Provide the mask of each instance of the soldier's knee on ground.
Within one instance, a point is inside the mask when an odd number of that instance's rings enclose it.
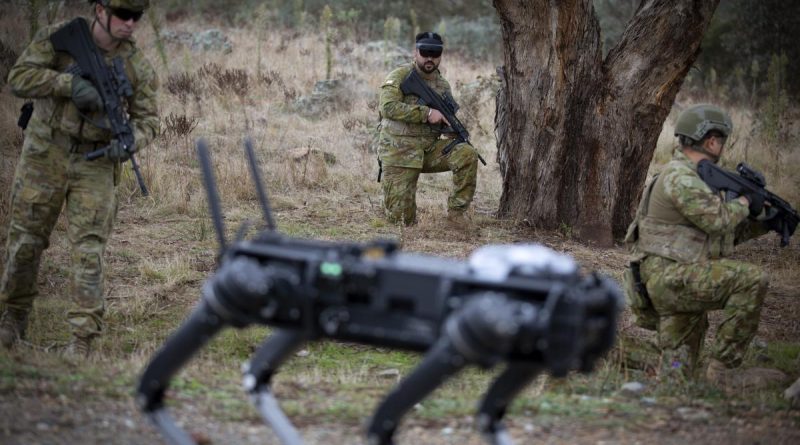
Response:
[[[384,180],[382,181],[383,197],[383,202],[386,216],[389,221],[393,223],[401,223],[407,225],[413,224],[416,218],[416,206],[415,202],[416,182],[420,171],[416,169],[386,166]]]
[[[705,377],[706,381],[712,385],[717,387],[730,395],[740,395],[744,391],[762,390],[770,386],[782,384],[786,382],[788,378],[785,373],[777,369],[756,367],[750,368],[728,367],[721,361],[711,358],[706,369]]]

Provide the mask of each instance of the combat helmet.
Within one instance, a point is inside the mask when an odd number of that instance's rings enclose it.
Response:
[[[692,145],[700,141],[710,131],[715,130],[719,131],[726,137],[730,135],[733,129],[733,125],[730,116],[718,107],[708,104],[697,104],[681,112],[677,119],[675,127],[675,136],[682,136],[691,140],[691,144],[683,144],[686,145]]]
[[[89,0],[89,3],[98,3],[105,7],[125,9],[132,11],[140,12],[144,10],[149,7],[150,0]]]

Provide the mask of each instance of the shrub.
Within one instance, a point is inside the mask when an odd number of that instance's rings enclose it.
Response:
[[[184,114],[178,115],[171,112],[164,120],[164,128],[163,133],[167,135],[182,137],[188,136],[197,126],[199,122],[197,118],[193,117],[189,117]]]
[[[196,77],[189,73],[182,73],[169,75],[165,84],[165,86],[168,92],[178,97],[180,101],[185,103],[187,98],[190,96],[198,100],[200,96],[200,88]]]
[[[249,87],[249,75],[245,70],[237,68],[231,68],[217,73],[214,77],[217,86],[222,92],[227,90],[239,97],[243,97],[248,93]]]

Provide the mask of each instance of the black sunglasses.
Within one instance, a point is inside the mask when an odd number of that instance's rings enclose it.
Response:
[[[438,58],[442,55],[442,51],[441,50],[437,50],[419,49],[419,52],[420,56],[427,58]]]
[[[110,8],[111,14],[117,17],[123,21],[128,21],[132,19],[134,22],[138,22],[143,16],[143,11],[135,11],[123,8]]]
[[[724,144],[726,141],[728,137],[722,133],[717,131],[712,131],[708,133],[706,137],[708,138],[712,137],[716,138],[721,139],[721,143]]]

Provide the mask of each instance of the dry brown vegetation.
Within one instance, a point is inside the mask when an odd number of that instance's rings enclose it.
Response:
[[[33,315],[29,343],[13,354],[0,353],[0,437],[13,442],[101,442],[110,437],[126,443],[150,443],[155,436],[132,411],[131,386],[144,362],[197,301],[202,280],[213,270],[217,249],[194,150],[195,138],[206,137],[211,147],[230,237],[240,222],[260,218],[242,147],[243,138],[249,134],[254,140],[280,230],[295,236],[355,240],[390,237],[400,240],[404,249],[462,258],[485,243],[539,242],[575,256],[586,267],[619,277],[627,259],[623,247],[599,250],[573,241],[569,221],[557,232],[543,232],[519,222],[494,219],[500,193],[500,178],[494,158],[492,66],[456,57],[444,58],[443,71],[458,93],[477,80],[484,86],[463,101],[465,118],[489,167],[480,167],[474,213],[475,231],[454,233],[442,227],[450,175],[424,175],[418,189],[419,225],[404,230],[387,224],[382,217],[375,154],[370,151],[371,131],[377,121],[377,90],[387,70],[382,56],[346,40],[337,43],[333,72],[346,83],[351,97],[334,112],[312,120],[292,111],[292,104],[324,77],[326,68],[324,36],[318,31],[223,29],[234,45],[232,54],[198,53],[167,43],[168,67],[160,65],[151,28],[141,27],[137,40],[157,70],[161,81],[162,135],[138,157],[152,196],[141,198],[130,170],[120,190],[122,208],[108,251],[107,330],[89,367],[73,368],[52,353],[69,338],[61,317],[67,303],[69,253],[63,221],[56,227],[40,273],[41,294]],[[790,443],[799,438],[800,417],[778,397],[778,387],[768,394],[744,394],[730,401],[703,385],[666,388],[628,359],[628,353],[653,337],[624,321],[619,328],[624,341],[592,377],[575,376],[558,385],[544,380],[530,387],[512,413],[512,430],[516,436],[551,443],[652,442],[758,441],[767,429],[778,442]],[[404,374],[417,360],[413,355],[340,344],[311,346],[309,357],[295,359],[278,379],[277,391],[290,414],[307,430],[311,443],[347,443],[357,426],[392,383],[375,376],[380,369],[397,368]],[[266,333],[261,329],[225,333],[176,383],[182,409],[194,413],[184,419],[197,426],[221,424],[204,430],[216,443],[247,442],[269,433],[253,429],[258,420],[238,390],[238,367]],[[800,349],[800,250],[797,242],[782,250],[772,235],[742,247],[737,256],[767,267],[773,280],[758,338],[768,342],[767,349],[754,352],[752,360],[767,360],[796,376]],[[728,162],[746,160],[766,173],[771,189],[796,205],[800,203],[800,150],[796,144],[767,144],[759,135],[753,110],[734,108],[735,131]],[[466,419],[487,379],[487,372],[472,372],[447,387],[414,416],[406,440],[421,439],[423,443],[471,443]],[[14,124],[21,101],[12,97],[5,86],[0,101],[0,225],[4,242],[10,180],[23,137]],[[23,45],[7,38],[26,35],[18,21],[0,5],[0,38],[13,49]],[[617,392],[622,382],[639,379],[647,384],[646,401],[626,399]],[[670,158],[672,113],[665,126],[652,169]],[[711,417],[687,421],[675,411],[683,406],[709,413]],[[169,23],[171,28],[198,32],[204,24],[182,20]],[[30,413],[24,420],[15,421],[7,413],[21,406]],[[680,105],[713,98],[680,97]],[[439,432],[446,426],[456,429],[450,436]],[[108,436],[102,421],[117,435]],[[674,440],[655,439],[674,434]]]

